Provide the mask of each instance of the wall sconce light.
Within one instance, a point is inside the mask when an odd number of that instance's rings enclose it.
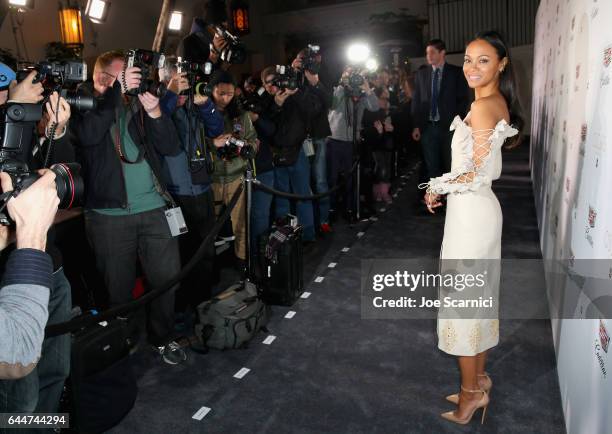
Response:
[[[250,31],[249,15],[248,6],[242,1],[235,1],[232,5],[232,14],[233,28],[237,33],[241,35],[247,35]]]
[[[60,6],[59,13],[61,35],[61,39],[63,43],[69,46],[82,46],[83,42],[83,32],[80,9],[78,7],[67,5],[69,6]]]
[[[13,7],[20,8],[34,9],[34,0],[9,0],[8,2],[9,6]]]

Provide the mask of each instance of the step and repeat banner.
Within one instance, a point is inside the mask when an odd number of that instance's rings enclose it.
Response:
[[[574,317],[552,320],[563,409],[568,433],[612,433],[612,352],[610,341],[612,334],[612,319],[596,315],[612,306],[612,64],[612,0],[541,0],[537,16],[534,49],[531,164],[542,251],[547,264],[547,287],[551,311],[557,311],[568,306],[576,306]],[[569,266],[555,268],[555,264],[573,264],[579,260],[589,260],[596,264],[597,273],[583,273]]]

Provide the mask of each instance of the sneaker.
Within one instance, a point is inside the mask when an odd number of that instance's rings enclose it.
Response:
[[[158,352],[162,355],[162,358],[165,363],[172,365],[176,365],[186,360],[187,357],[185,351],[181,347],[176,341],[170,341],[166,346],[157,347]]]

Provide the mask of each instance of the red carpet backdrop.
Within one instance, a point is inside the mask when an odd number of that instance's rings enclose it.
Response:
[[[568,433],[612,433],[612,352],[610,338],[612,331],[612,319],[598,319],[602,306],[612,306],[612,147],[610,143],[612,136],[612,0],[542,0],[537,14],[534,60],[532,127],[532,172],[543,256],[548,260],[547,281],[551,311],[563,308],[573,310],[575,318],[588,317],[592,319],[552,319],[560,385]],[[581,273],[581,269],[596,262],[601,272],[596,275]]]

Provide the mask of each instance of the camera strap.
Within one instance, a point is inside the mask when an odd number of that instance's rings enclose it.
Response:
[[[120,112],[121,108],[116,108],[115,113],[116,120],[115,124],[111,129],[115,128],[114,135],[114,144],[115,150],[123,163],[128,164],[137,164],[143,161],[145,152],[145,149],[143,143],[143,135],[141,132],[141,126],[136,120],[139,134],[139,143],[133,141],[138,150],[138,154],[135,160],[131,161],[127,158],[125,150],[123,146],[122,138],[125,134],[129,134],[129,124],[131,121],[134,114],[131,109],[126,110],[125,116],[121,116]],[[142,112],[139,110],[141,117],[141,122],[144,123]]]

